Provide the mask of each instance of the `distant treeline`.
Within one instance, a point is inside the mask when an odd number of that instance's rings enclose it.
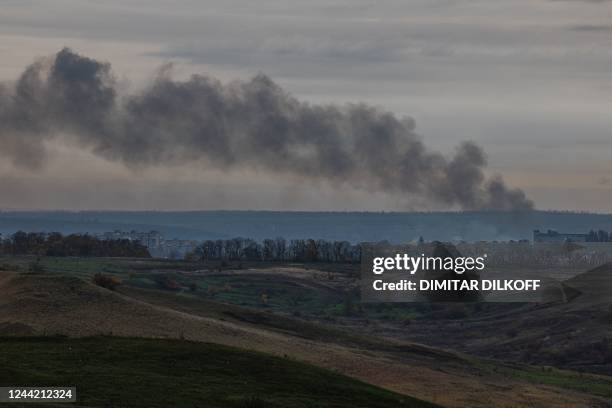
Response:
[[[68,256],[95,257],[142,257],[149,258],[150,255],[146,247],[136,242],[124,239],[116,240],[101,240],[89,235],[72,234],[65,236],[59,233],[28,233],[20,231],[6,239],[2,239],[0,247],[1,254],[14,255],[22,255],[55,256],[59,257]]]
[[[361,261],[361,249],[359,245],[352,245],[346,241],[333,241],[306,239],[296,239],[287,241],[283,238],[271,239],[265,239],[260,243],[252,239],[240,238],[225,240],[208,240],[201,244],[189,255],[192,259],[203,260],[234,260],[257,261],[285,261],[308,262],[334,262],[357,263]]]
[[[611,242],[612,240],[612,233],[608,233],[607,231],[601,230],[596,231],[592,230],[587,234],[586,238],[586,242]]]

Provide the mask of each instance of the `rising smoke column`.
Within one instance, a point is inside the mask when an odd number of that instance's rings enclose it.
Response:
[[[264,75],[258,75],[248,81],[236,81],[224,84],[209,76],[195,75],[185,81],[174,81],[166,69],[161,69],[151,85],[138,93],[122,95],[108,63],[102,63],[64,49],[52,57],[39,60],[26,68],[17,82],[0,87],[0,151],[17,165],[38,169],[45,158],[44,142],[52,139],[65,138],[107,159],[131,166],[158,166],[199,162],[211,168],[226,169],[242,168],[277,174],[288,174],[308,180],[347,184],[360,189],[416,196],[449,206],[467,209],[526,210],[534,206],[521,190],[508,188],[501,177],[486,178],[483,171],[486,166],[486,157],[481,148],[472,142],[461,143],[450,158],[427,149],[416,134],[414,121],[365,104],[319,105],[302,102],[289,94]]]

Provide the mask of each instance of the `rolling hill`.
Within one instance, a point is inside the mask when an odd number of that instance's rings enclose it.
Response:
[[[0,338],[0,367],[0,383],[17,385],[34,384],[49,386],[76,386],[79,406],[96,407],[123,406],[148,408],[178,406],[189,407],[204,406],[214,408],[272,408],[321,406],[339,408],[359,407],[368,408],[397,407],[432,408],[436,405],[381,389],[330,371],[288,359],[218,345],[185,341],[108,337],[93,337],[74,339],[56,337]]]
[[[605,399],[612,396],[612,382],[605,377],[583,377],[571,372],[548,370],[476,359],[459,354],[404,341],[383,339],[337,329],[267,312],[166,292],[125,287],[119,293],[104,289],[76,277],[53,274],[26,274],[0,272],[0,335],[63,335],[74,337],[109,335],[159,339],[168,338],[192,342],[211,343],[270,354],[327,368],[398,393],[447,406],[499,406],[501,402],[516,406],[538,402],[547,406],[605,406]],[[585,378],[592,387],[584,389]]]

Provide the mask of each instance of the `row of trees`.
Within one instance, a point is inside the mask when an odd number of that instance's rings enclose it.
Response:
[[[586,241],[589,242],[612,242],[612,233],[609,233],[603,230],[600,230],[596,231],[592,230],[587,234]]]
[[[333,241],[306,239],[296,239],[287,241],[283,238],[267,239],[260,243],[252,239],[240,238],[225,240],[208,240],[199,245],[190,256],[198,260],[222,260],[275,261],[318,262],[336,262],[359,263],[361,258],[361,249],[359,245],[352,245],[346,241]]]
[[[147,248],[137,242],[125,239],[113,240],[101,240],[89,235],[72,234],[65,236],[59,233],[27,233],[20,230],[8,238],[0,241],[0,253],[10,255],[66,256],[101,257],[150,257]]]

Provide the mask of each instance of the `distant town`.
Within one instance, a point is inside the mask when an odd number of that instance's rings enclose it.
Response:
[[[147,248],[152,257],[159,258],[180,259],[184,258],[187,254],[195,250],[199,243],[197,240],[171,239],[166,239],[161,232],[153,230],[148,232],[115,230],[111,232],[97,233],[92,235],[101,240],[120,240],[125,239],[139,243]]]

